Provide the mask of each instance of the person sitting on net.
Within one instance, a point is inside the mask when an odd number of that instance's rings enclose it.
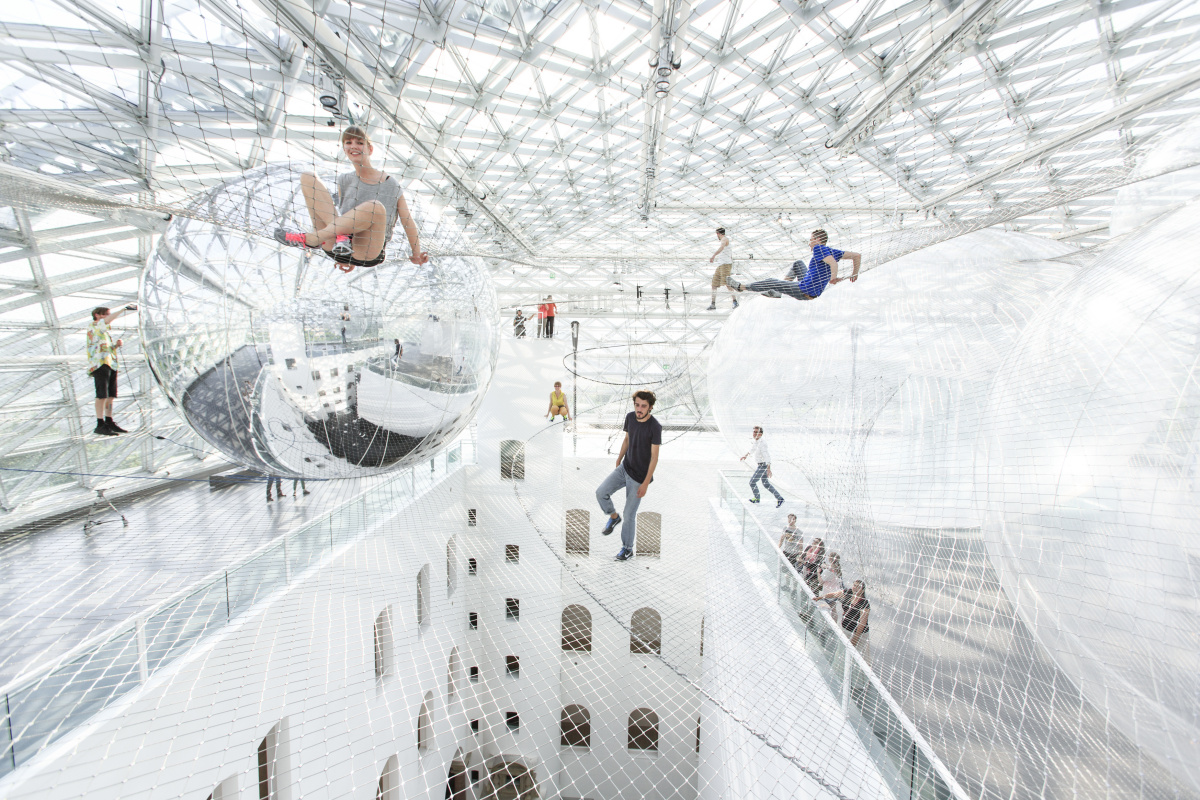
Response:
[[[285,245],[320,250],[333,259],[342,271],[349,272],[356,267],[375,267],[386,259],[386,248],[398,218],[406,234],[411,248],[410,262],[421,265],[428,261],[428,255],[420,250],[419,233],[397,179],[370,165],[373,146],[365,129],[354,124],[342,131],[341,142],[344,153],[353,166],[355,171],[341,174],[337,179],[338,201],[336,205],[330,191],[313,172],[301,175],[301,188],[313,227],[310,232],[288,231],[281,227],[275,230],[275,239]]]
[[[826,231],[819,229],[812,232],[809,243],[812,250],[810,262],[802,275],[800,271],[804,264],[803,258],[794,262],[782,280],[768,279],[743,285],[730,277],[728,286],[738,292],[747,291],[761,293],[765,296],[777,298],[786,295],[799,300],[811,300],[820,296],[828,285],[838,283],[843,280],[857,281],[862,259],[859,253],[835,249],[827,246],[828,236]],[[853,262],[853,271],[848,278],[838,278],[838,261],[848,257]]]
[[[550,422],[554,422],[556,415],[562,415],[564,421],[569,421],[569,411],[565,395],[561,390],[562,386],[561,382],[554,382],[554,390],[550,395],[550,399],[548,411],[546,415],[549,417]]]

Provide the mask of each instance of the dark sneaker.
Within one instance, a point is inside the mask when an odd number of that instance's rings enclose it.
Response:
[[[776,504],[776,508],[778,508],[782,506],[784,502],[784,499],[780,498],[778,500]]]
[[[352,257],[353,252],[351,236],[347,235],[337,235],[334,246],[331,251],[332,255],[338,258],[343,258],[348,259]]]
[[[110,418],[106,418],[105,421],[106,424],[109,428],[117,433],[126,433],[130,432],[118,425]]]
[[[307,496],[311,494],[311,492],[307,490],[303,490],[302,494],[303,496]]]
[[[706,308],[707,311],[715,311],[716,309],[715,303]]]
[[[610,535],[621,521],[620,514],[614,518],[610,517],[606,525],[601,531],[602,535]]]
[[[761,503],[760,498],[755,497],[757,498],[752,498],[747,502],[758,504],[756,503]]]
[[[306,240],[306,234],[302,232],[290,232],[281,227],[277,227],[274,232],[274,239],[281,244],[288,246],[304,248],[308,248]]]
[[[733,301],[732,307],[735,311],[739,306],[739,303],[735,298]]]
[[[118,435],[117,431],[112,430],[103,420],[97,420],[96,428],[95,428],[94,433],[98,435],[110,436],[114,436]]]
[[[633,551],[627,548],[623,547],[616,556],[614,560],[621,561],[625,561],[629,560],[633,558]]]
[[[726,282],[727,286],[732,289],[739,292],[744,291],[744,286],[733,278],[729,277]]]

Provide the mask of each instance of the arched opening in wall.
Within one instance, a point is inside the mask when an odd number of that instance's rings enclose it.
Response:
[[[654,711],[644,708],[639,708],[630,713],[628,720],[628,749],[632,751],[657,752],[658,748],[659,734],[658,726],[659,722],[658,715]]]
[[[517,760],[507,760],[503,757],[498,757],[489,763],[486,785],[482,787],[481,796],[487,800],[535,800],[538,796],[536,778],[536,773]]]
[[[662,518],[660,512],[638,512],[637,517],[635,548],[637,557],[660,557],[661,551],[661,532]]]
[[[449,659],[447,670],[447,694],[448,700],[452,700],[456,697],[459,683],[461,678],[461,661],[458,648],[456,647],[452,649]]]
[[[446,547],[446,565],[447,587],[447,597],[452,596],[457,586],[457,544],[456,535],[449,538]]]
[[[630,652],[637,654],[652,654],[661,655],[661,615],[652,608],[644,607],[634,611],[631,619]]]
[[[374,627],[374,668],[376,680],[381,680],[394,673],[394,643],[391,606],[389,605],[382,610],[375,620]]]
[[[285,788],[289,783],[288,725],[286,717],[270,729],[257,748],[257,795],[260,800],[282,800]]]
[[[208,796],[208,800],[238,800],[239,796],[238,779],[236,775],[222,781],[217,785],[212,793]]]
[[[520,560],[520,549],[519,545],[511,544],[505,544],[505,559],[506,563],[518,564]]]
[[[577,604],[573,604],[564,608],[561,617],[561,647],[562,651],[591,652],[592,648],[592,618],[589,610],[584,606]]]
[[[520,674],[520,658],[516,655],[508,655],[505,657],[506,667],[506,674],[510,677],[517,678]]]
[[[698,715],[697,721],[695,739],[695,752],[698,753],[700,752],[701,718]]]
[[[381,772],[377,787],[376,800],[400,800],[400,781],[398,756],[392,755],[386,761]]]
[[[420,708],[417,719],[417,748],[419,752],[426,752],[431,746],[433,739],[433,708],[434,698],[432,692],[427,692]]]
[[[590,519],[590,512],[585,509],[568,509],[565,513],[565,552],[568,554],[588,556],[590,551],[590,537],[589,533]]]
[[[466,766],[459,751],[449,768],[445,796],[446,800],[467,800],[468,794],[468,784]]]
[[[516,480],[523,481],[525,477],[525,447],[524,442],[517,440],[502,440],[500,444],[500,471],[502,480]]]
[[[474,558],[468,558],[468,575],[477,575],[478,571],[478,561]]]
[[[590,748],[590,713],[584,706],[576,704],[572,704],[565,707],[561,712],[560,725],[560,745],[564,747],[573,747]]]
[[[427,563],[420,570],[417,577],[417,619],[418,627],[423,628],[429,624],[431,613],[429,592],[430,578],[430,567]]]

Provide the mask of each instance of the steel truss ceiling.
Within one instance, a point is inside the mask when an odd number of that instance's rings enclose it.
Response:
[[[176,203],[264,161],[291,158],[334,162],[338,125],[317,101],[317,84],[344,90],[343,108],[375,130],[385,166],[414,192],[459,212],[480,253],[490,256],[506,304],[526,304],[544,295],[638,315],[633,288],[704,295],[714,225],[729,227],[739,250],[769,273],[802,254],[808,231],[819,224],[858,250],[882,235],[979,219],[1017,207],[1035,210],[1007,221],[1021,230],[1084,242],[1104,240],[1111,195],[1096,173],[1128,167],[1159,134],[1195,114],[1200,91],[1200,3],[1186,0],[864,0],[820,3],[798,0],[651,0],[59,0],[8,5],[0,14],[0,156],[13,166],[134,202]],[[130,299],[155,232],[123,218],[98,219],[58,209],[0,209],[0,397],[7,398],[0,460],[55,471],[94,472],[95,451],[77,422],[90,417],[76,359],[88,307]],[[131,439],[100,460],[146,470],[189,449]],[[36,494],[36,481],[0,473],[0,504],[11,507]],[[154,425],[175,425],[173,414],[158,413]]]

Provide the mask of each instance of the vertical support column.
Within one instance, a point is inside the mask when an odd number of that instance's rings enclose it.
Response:
[[[138,653],[138,666],[139,682],[144,684],[149,675],[146,638],[144,624],[146,619],[138,619],[135,623],[135,641]]]

